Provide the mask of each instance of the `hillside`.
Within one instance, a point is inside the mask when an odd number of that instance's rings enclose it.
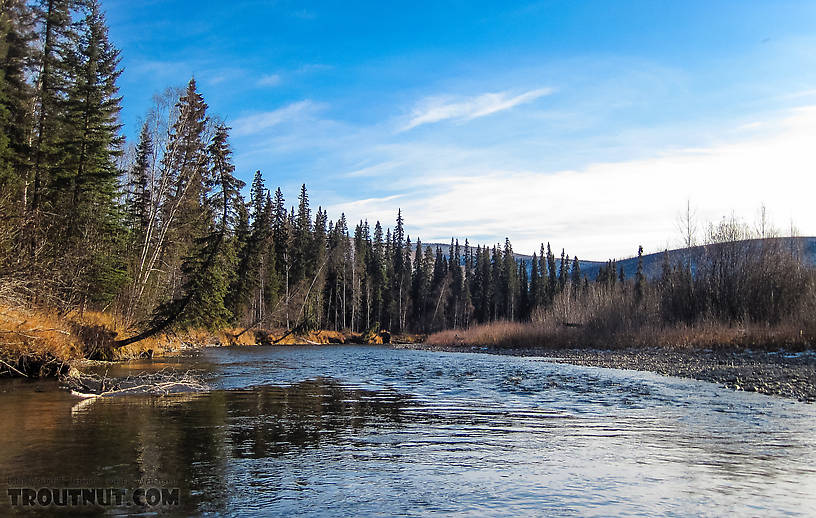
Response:
[[[812,266],[816,265],[816,237],[783,237],[770,239],[780,241],[786,246],[793,246],[800,250],[805,263]],[[705,252],[707,246],[697,246],[689,249],[685,248],[675,249],[668,251],[670,263],[675,264],[679,261],[685,262],[690,260],[692,264]],[[664,251],[643,255],[644,274],[650,279],[656,279],[661,273]],[[582,273],[591,280],[595,279],[600,268],[605,265],[607,261],[583,260],[579,259]],[[637,269],[637,256],[616,260],[618,268],[622,267],[627,278],[634,276]],[[450,256],[450,244],[436,243],[423,243],[423,248],[429,245],[434,252],[438,246],[444,255]],[[742,242],[748,250],[764,241],[761,239],[752,239]],[[514,253],[517,262],[523,260],[528,262],[532,259],[532,255]],[[560,268],[560,260],[557,256],[556,263]],[[558,255],[560,251],[552,250]]]
[[[804,263],[812,266],[816,264],[816,237],[772,238],[781,242],[785,246],[796,247],[801,251]],[[670,250],[668,252],[670,264],[675,264],[679,261],[685,262],[690,260],[692,264],[705,253],[706,246],[697,246],[689,249],[685,248]],[[650,279],[655,279],[661,274],[664,252],[660,252],[643,255],[644,274]],[[617,259],[618,268],[622,267],[627,278],[635,275],[637,268],[637,256],[624,259]],[[593,279],[597,276],[599,268],[603,266],[606,262],[581,261],[582,272],[589,278]],[[756,247],[764,240],[760,239],[752,239],[739,242],[749,250]],[[715,247],[720,245],[707,245]]]

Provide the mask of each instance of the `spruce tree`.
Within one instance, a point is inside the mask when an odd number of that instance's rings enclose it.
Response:
[[[515,257],[509,238],[505,238],[503,257],[502,277],[504,285],[503,290],[504,298],[502,314],[510,320],[516,319],[516,307],[519,282]]]
[[[262,281],[265,274],[263,268],[265,264],[264,254],[267,249],[269,223],[266,219],[267,211],[265,206],[266,194],[263,178],[260,171],[256,171],[250,191],[250,201],[248,209],[241,200],[241,211],[239,215],[239,227],[236,232],[238,246],[235,251],[236,255],[237,267],[226,297],[226,305],[234,317],[239,320],[246,315],[248,308],[255,304],[255,314],[249,316],[248,324],[252,325],[260,320],[263,313],[263,290]],[[247,224],[251,218],[251,225]]]
[[[475,262],[473,266],[473,272],[471,278],[471,296],[473,301],[474,311],[474,318],[480,323],[485,321],[485,316],[484,312],[486,306],[484,296],[485,283],[483,257],[481,245],[477,245],[475,253]]]
[[[35,120],[32,135],[30,193],[26,193],[26,197],[29,201],[29,209],[35,228],[31,236],[35,240],[40,237],[35,227],[39,225],[44,194],[50,194],[51,183],[62,161],[66,156],[60,145],[65,98],[69,80],[75,71],[69,70],[65,57],[70,55],[68,39],[72,32],[72,16],[71,9],[76,5],[76,0],[40,0],[33,9],[40,29],[40,38],[42,46],[36,57],[38,69],[34,99]],[[54,214],[50,207],[46,207],[49,213]]]
[[[382,227],[380,222],[376,220],[372,241],[372,256],[369,268],[372,281],[372,304],[373,318],[378,325],[384,324],[386,302],[385,304],[385,294],[388,284],[386,273],[387,268],[385,262],[386,253]]]
[[[528,279],[526,261],[519,261],[518,272],[518,309],[516,319],[521,321],[528,320],[530,313],[530,302],[528,284]]]
[[[161,298],[175,297],[173,286],[180,286],[185,275],[179,270],[183,259],[196,247],[195,242],[208,233],[208,223],[201,208],[207,195],[208,157],[205,130],[209,122],[207,107],[202,95],[198,92],[195,80],[191,79],[176,105],[177,117],[168,132],[167,145],[159,166],[160,186],[154,197],[159,208],[155,217],[156,229],[150,231],[151,237],[143,253],[144,259],[135,274],[136,280],[135,305],[139,301],[151,279],[158,273],[156,266],[160,257],[163,264],[163,279],[154,279],[164,292],[156,294]]]
[[[147,122],[142,127],[135,153],[135,158],[130,171],[129,189],[130,199],[129,206],[130,226],[132,233],[132,240],[135,246],[142,245],[149,225],[153,206],[152,201],[152,183],[151,158],[154,152],[152,137]]]
[[[643,247],[639,246],[638,252],[637,269],[635,279],[635,300],[638,304],[642,301],[644,293],[644,288],[645,280],[643,272]]]
[[[405,253],[403,249],[404,245],[404,222],[401,212],[399,208],[394,231],[392,237],[392,246],[391,250],[392,258],[392,286],[391,299],[392,303],[391,314],[392,327],[397,331],[401,330],[404,301],[407,289],[405,281]]]
[[[548,282],[547,296],[549,302],[552,302],[557,291],[557,274],[555,257],[551,250],[550,244],[548,241],[546,255],[547,260]]]
[[[127,345],[168,329],[185,329],[191,327],[199,327],[209,329],[220,329],[227,326],[232,316],[225,303],[230,281],[230,273],[235,266],[235,259],[226,243],[226,235],[235,224],[236,207],[244,203],[239,193],[244,183],[234,177],[234,167],[231,162],[231,153],[228,141],[228,129],[223,125],[219,125],[207,150],[206,170],[204,174],[208,194],[201,199],[201,211],[207,227],[207,232],[195,238],[193,242],[194,246],[185,258],[180,268],[184,281],[178,294],[157,307],[147,328],[138,335],[116,342],[117,347]]]
[[[31,106],[33,91],[26,79],[32,55],[32,43],[35,38],[33,14],[23,0],[4,0],[0,12],[0,189],[10,197],[4,201],[14,207],[4,211],[5,215],[19,214],[24,198],[25,181],[28,172],[29,136],[31,124]]]
[[[413,262],[413,274],[411,290],[412,310],[412,321],[417,328],[422,329],[424,325],[425,309],[426,305],[428,280],[426,275],[423,258],[423,252],[421,240],[417,238],[415,254]]]
[[[562,248],[559,265],[558,284],[558,291],[563,292],[565,288],[567,280],[568,270],[568,260],[564,249]]]
[[[126,217],[120,205],[119,175],[116,160],[120,155],[123,138],[119,134],[120,98],[116,82],[121,72],[119,68],[119,51],[110,43],[104,17],[96,0],[88,0],[82,4],[84,16],[70,33],[62,52],[64,63],[69,72],[65,98],[62,103],[60,147],[65,156],[59,167],[52,172],[50,189],[47,193],[48,205],[57,215],[54,228],[60,230],[50,241],[59,248],[59,270],[75,272],[66,296],[77,301],[82,309],[87,302],[109,302],[118,291],[125,279]]]
[[[529,304],[531,309],[534,308],[540,304],[539,297],[540,288],[539,284],[538,259],[534,251],[531,261],[529,281]]]
[[[503,274],[504,264],[501,247],[495,244],[491,251],[492,259],[490,265],[491,269],[490,280],[491,320],[497,320],[504,317],[504,306],[506,299],[506,295],[505,291],[507,287]]]
[[[295,286],[312,273],[308,271],[309,267],[309,253],[312,248],[311,238],[312,230],[311,212],[309,206],[309,199],[305,184],[302,184],[298,198],[298,209],[294,221],[292,251],[292,264],[291,268],[290,279],[292,286]]]
[[[581,281],[581,273],[580,264],[577,256],[574,256],[571,271],[571,281],[574,289],[576,290],[580,287]]]
[[[280,296],[284,298],[284,305],[288,307],[288,302],[291,286],[290,278],[291,262],[291,228],[288,222],[288,217],[284,198],[280,188],[277,188],[274,195],[271,206],[272,246],[274,250],[274,259],[276,275],[278,276],[280,288],[278,290]]]
[[[379,322],[389,330],[398,322],[393,308],[395,307],[393,285],[394,271],[393,248],[393,241],[390,228],[387,228],[383,251],[383,269],[384,273],[382,318]]]
[[[446,314],[448,317],[447,327],[451,327],[456,328],[460,326],[463,319],[462,312],[463,308],[462,303],[463,287],[465,283],[461,262],[459,241],[457,239],[452,249],[451,258],[449,262],[450,278],[450,286]]]

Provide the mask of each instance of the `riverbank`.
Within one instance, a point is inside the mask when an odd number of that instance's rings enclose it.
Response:
[[[510,348],[464,345],[401,344],[393,347],[454,352],[476,352],[489,354],[534,357],[543,357],[552,362],[597,367],[655,372],[663,375],[690,378],[720,384],[735,390],[749,391],[785,397],[808,402],[816,402],[816,352],[811,350],[798,352],[738,350],[728,348],[696,350],[654,347],[646,348],[630,348],[610,350],[583,348],[557,349],[542,347],[528,347]]]
[[[305,331],[280,329],[232,328],[218,330],[190,329],[176,333],[164,333],[121,347],[113,347],[114,340],[135,333],[112,313],[87,311],[83,314],[61,315],[54,311],[41,308],[23,308],[0,305],[0,377],[42,378],[59,376],[67,373],[72,365],[81,365],[84,360],[118,361],[176,355],[184,350],[207,347],[267,345],[318,345],[354,343],[359,344],[389,344],[393,337],[386,331],[373,329],[358,333],[348,331],[318,330]],[[403,334],[395,337],[400,342],[417,343],[424,336]]]

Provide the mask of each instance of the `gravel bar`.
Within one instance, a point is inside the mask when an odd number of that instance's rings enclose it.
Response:
[[[795,352],[779,351],[774,352],[717,350],[690,351],[658,348],[609,350],[589,349],[513,348],[500,348],[468,345],[439,347],[427,344],[398,344],[394,347],[455,352],[476,352],[503,355],[544,357],[550,361],[577,365],[653,372],[664,375],[691,378],[720,384],[735,390],[749,391],[785,397],[812,403],[816,400],[816,351]]]

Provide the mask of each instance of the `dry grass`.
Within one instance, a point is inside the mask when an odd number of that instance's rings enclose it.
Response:
[[[83,349],[68,322],[58,317],[56,313],[39,310],[29,310],[0,306],[0,360],[9,363],[17,363],[20,358],[25,357],[45,359],[50,357],[63,362],[82,357]]]
[[[164,354],[175,350],[174,340],[164,335],[148,339],[117,349],[112,348],[112,342],[115,338],[128,335],[129,331],[112,314],[100,312],[86,312],[81,316],[76,314],[60,315],[55,311],[39,308],[23,308],[0,305],[0,361],[5,362],[0,367],[0,371],[20,375],[12,369],[23,370],[20,366],[52,362],[63,364],[82,358],[102,360],[119,360]],[[37,375],[33,371],[24,373]]]
[[[24,374],[39,375],[35,372],[42,363],[63,365],[82,358],[112,361],[167,355],[179,351],[183,345],[196,347],[267,344],[274,343],[282,345],[323,344],[343,344],[358,341],[358,336],[348,332],[323,330],[288,334],[285,329],[267,330],[244,330],[240,328],[229,328],[214,332],[201,329],[191,329],[178,333],[161,334],[123,347],[113,348],[114,340],[129,336],[135,332],[113,313],[88,311],[81,315],[77,314],[60,315],[55,311],[34,308],[28,309],[0,303],[0,375],[8,374],[17,375]],[[382,337],[377,333],[368,343],[383,343]]]
[[[731,326],[716,322],[705,322],[694,325],[683,324],[658,326],[644,325],[634,329],[626,329],[607,332],[591,326],[569,327],[545,322],[523,323],[502,321],[472,327],[464,330],[449,330],[436,333],[428,337],[427,343],[442,346],[454,346],[475,345],[502,348],[574,348],[585,347],[608,348],[653,347],[692,349],[726,349],[803,350],[811,347],[816,340],[815,330],[789,323],[772,326],[755,325]]]
[[[569,341],[565,341],[564,333],[555,333],[549,327],[527,323],[503,321],[499,321],[464,329],[446,330],[432,334],[427,339],[427,343],[435,345],[447,346],[468,345],[480,345],[504,348],[527,347],[563,347],[568,345]]]
[[[214,337],[214,343],[224,346],[233,345],[256,345],[257,341],[253,331],[237,328],[229,328],[217,332]]]

